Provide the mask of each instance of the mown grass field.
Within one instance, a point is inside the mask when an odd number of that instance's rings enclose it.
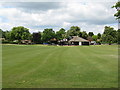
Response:
[[[2,55],[3,59],[3,88],[113,88],[118,87],[118,47],[113,45],[95,46],[66,46],[50,46],[30,45],[3,45],[2,49],[3,49]]]

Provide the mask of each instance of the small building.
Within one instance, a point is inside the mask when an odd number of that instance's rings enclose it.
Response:
[[[69,40],[69,44],[72,45],[89,45],[91,43],[89,41],[80,37],[76,36],[72,36],[72,38],[73,39]]]
[[[64,38],[64,39],[58,41],[58,44],[61,45],[68,45],[68,39]]]
[[[30,40],[21,40],[21,43],[24,44],[32,44],[32,41]]]
[[[52,45],[56,45],[58,43],[56,38],[52,38],[54,39],[50,39],[50,44]]]
[[[5,38],[0,38],[0,41],[5,41]]]
[[[101,41],[103,41],[101,39],[97,39],[97,45],[101,45]]]

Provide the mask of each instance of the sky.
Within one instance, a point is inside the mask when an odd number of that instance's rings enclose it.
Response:
[[[114,16],[114,13],[116,13],[116,9],[110,8],[116,3],[115,0],[110,0],[109,2],[104,0],[105,1],[96,1],[98,2],[88,0],[87,2],[83,0],[84,1],[80,1],[76,0],[73,2],[67,1],[69,0],[59,1],[60,0],[51,2],[46,0],[46,2],[41,2],[43,1],[38,2],[35,0],[31,0],[24,2],[26,0],[20,0],[19,2],[15,2],[14,0],[7,2],[9,1],[5,0],[0,2],[0,29],[4,30],[10,30],[13,28],[11,27],[19,26],[23,26],[27,28],[28,28],[31,33],[41,31],[41,32],[46,28],[53,28],[54,31],[58,31],[61,28],[65,28],[63,29],[69,30],[71,26],[79,26],[81,29],[81,31],[92,32],[96,33],[95,34],[99,33],[103,33],[105,25],[106,26],[110,26],[115,28],[116,29],[118,28],[118,24],[117,21]]]

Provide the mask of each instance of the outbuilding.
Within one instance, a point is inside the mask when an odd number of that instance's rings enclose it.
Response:
[[[69,40],[69,44],[72,45],[89,45],[91,43],[89,41],[78,36],[72,36],[72,38],[73,39]]]
[[[30,40],[21,40],[21,43],[24,44],[32,44],[32,41]]]
[[[57,43],[57,39],[55,38],[51,39],[50,40],[50,44],[52,45],[56,45]]]
[[[61,45],[68,45],[68,39],[64,38],[64,39],[58,41],[58,44]]]

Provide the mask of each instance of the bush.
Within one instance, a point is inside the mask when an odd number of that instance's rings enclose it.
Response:
[[[18,44],[18,42],[11,41],[8,43],[13,44]]]
[[[18,44],[18,41],[12,41],[4,40],[3,39],[2,44]]]
[[[6,44],[11,43],[7,40],[3,40],[2,43],[4,44]]]

